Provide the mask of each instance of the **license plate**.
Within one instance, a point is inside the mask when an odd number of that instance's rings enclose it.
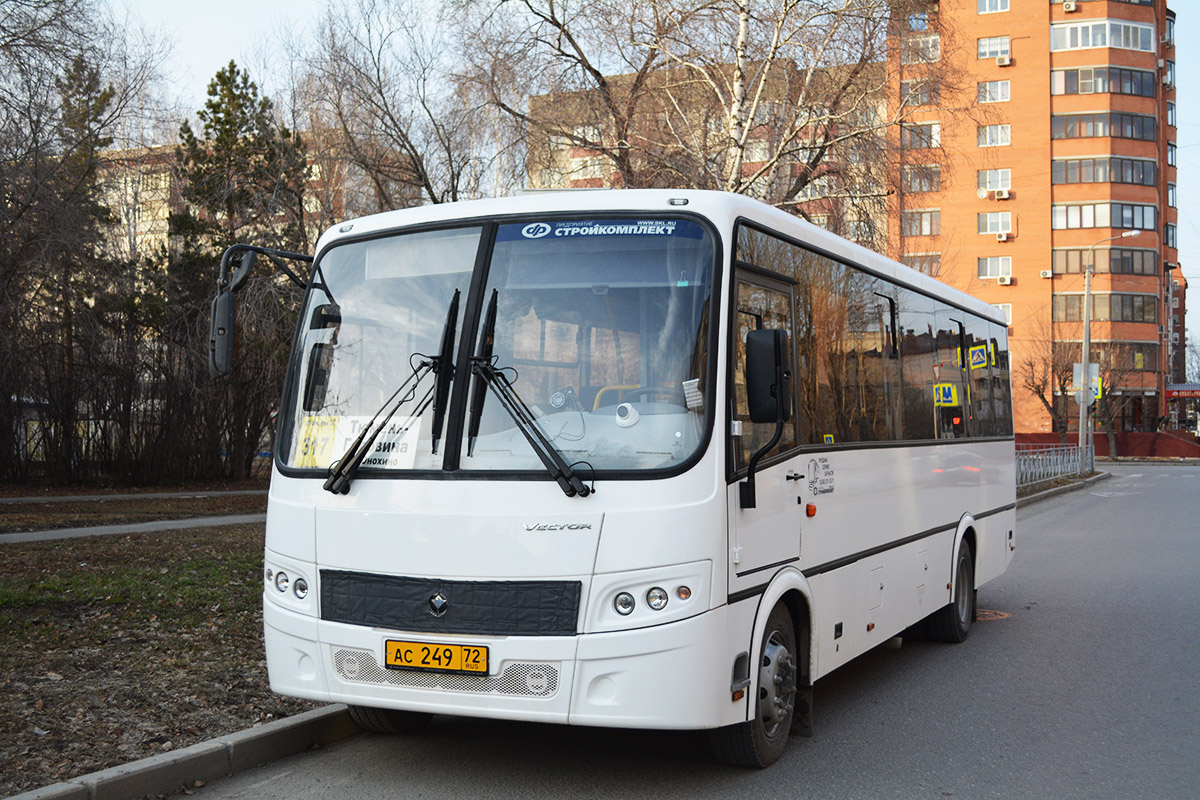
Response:
[[[484,646],[389,640],[385,642],[385,666],[390,669],[473,674],[488,674],[488,648]]]

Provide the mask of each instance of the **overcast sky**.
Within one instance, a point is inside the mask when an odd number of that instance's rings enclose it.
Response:
[[[325,7],[326,0],[161,0],[114,0],[116,7],[126,6],[149,30],[162,33],[173,41],[169,70],[183,107],[195,110],[203,106],[208,82],[232,58],[241,65],[255,65],[263,44],[273,41],[285,26],[302,34]],[[1178,134],[1178,194],[1180,261],[1192,291],[1188,338],[1195,342],[1200,335],[1200,184],[1200,70],[1200,55],[1188,45],[1200,42],[1200,3],[1177,0],[1169,4],[1177,14],[1176,38]],[[251,78],[262,84],[262,77],[252,73]]]

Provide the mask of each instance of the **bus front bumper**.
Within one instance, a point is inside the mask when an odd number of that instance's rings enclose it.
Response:
[[[665,729],[698,729],[715,727],[744,719],[744,704],[730,705],[730,673],[724,607],[676,622],[635,630],[554,637],[437,636],[401,633],[324,621],[298,614],[268,602],[264,606],[265,645],[271,688],[280,694],[327,702],[469,716],[609,727]],[[383,666],[385,641],[404,640],[488,647],[488,675],[454,674],[388,669]]]

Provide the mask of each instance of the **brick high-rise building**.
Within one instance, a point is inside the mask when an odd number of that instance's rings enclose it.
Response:
[[[895,80],[891,103],[909,117],[894,139],[901,151],[891,183],[896,187],[889,241],[890,254],[1006,310],[1010,319],[1015,415],[1018,432],[1047,432],[1075,424],[1079,411],[1067,388],[1083,335],[1084,270],[1090,260],[1095,266],[1091,287],[1091,360],[1101,364],[1106,404],[1099,407],[1100,422],[1111,418],[1117,431],[1154,430],[1167,412],[1164,391],[1175,355],[1185,347],[1182,306],[1173,308],[1181,280],[1176,239],[1176,142],[1174,13],[1158,0],[928,0],[897,21],[890,61]]]

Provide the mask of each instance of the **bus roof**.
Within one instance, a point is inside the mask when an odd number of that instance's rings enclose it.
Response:
[[[539,191],[508,197],[428,205],[385,212],[346,221],[327,230],[318,241],[317,254],[339,240],[407,227],[459,220],[477,220],[545,214],[611,213],[698,214],[728,230],[739,219],[748,220],[814,247],[838,259],[858,265],[894,282],[940,298],[999,324],[1006,324],[1003,314],[994,306],[873,251],[844,239],[783,210],[744,195],[717,191],[672,189],[605,189],[583,190]]]

